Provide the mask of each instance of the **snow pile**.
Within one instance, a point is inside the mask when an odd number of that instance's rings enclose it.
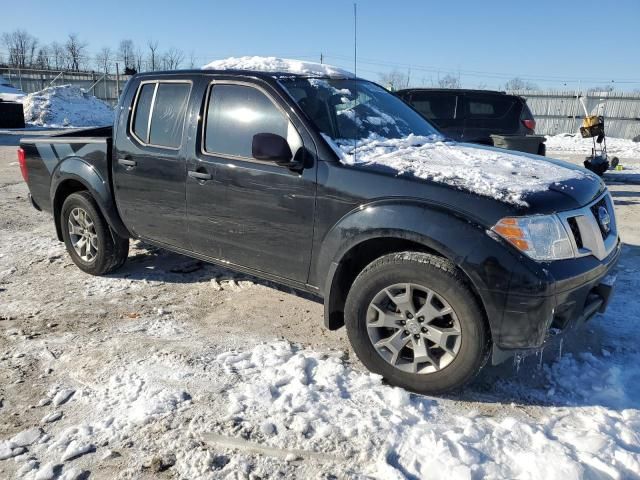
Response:
[[[282,448],[309,449],[372,465],[369,474],[377,478],[432,478],[436,479],[509,478],[581,479],[603,474],[620,479],[628,472],[640,473],[640,414],[637,409],[617,410],[602,407],[563,409],[550,408],[547,416],[537,422],[514,411],[512,415],[494,419],[473,411],[461,412],[455,403],[413,396],[403,390],[384,386],[376,375],[356,373],[338,359],[298,350],[285,343],[258,346],[250,351],[219,356],[229,373],[235,373],[241,379],[229,393],[228,413],[251,423],[263,432],[267,445]],[[600,367],[592,375],[603,375],[602,366],[589,362],[567,360],[576,364],[567,371],[562,364],[548,371],[551,381],[575,386],[572,374],[583,375],[594,367]],[[623,383],[623,379],[613,376],[602,390],[612,387],[635,393],[638,387]]]
[[[548,151],[568,152],[589,155],[593,147],[593,140],[590,138],[583,138],[578,134],[566,134],[566,133],[546,137],[546,146]],[[631,140],[611,137],[607,137],[606,141],[608,154],[624,158],[640,158],[640,142],[635,142]]]
[[[0,100],[11,102],[20,102],[25,97],[25,93],[8,82],[4,77],[0,76]]]
[[[203,69],[222,70],[242,70],[283,73],[287,73],[318,77],[354,77],[352,73],[334,66],[312,62],[272,57],[250,56],[244,56],[242,57],[230,57],[225,59],[213,61],[202,67]]]
[[[355,151],[353,141],[339,141],[335,145],[329,137],[324,136],[340,157],[342,162],[349,165],[384,166],[396,171],[398,175],[412,175],[416,177],[446,184],[481,195],[518,205],[527,205],[525,198],[526,194],[548,190],[552,184],[573,179],[589,178],[598,181],[597,177],[589,172],[567,168],[529,156],[498,149],[441,141],[439,137],[427,137],[411,135],[400,139],[385,139],[374,135],[363,141],[358,141]]]
[[[35,125],[50,127],[77,127],[104,126],[113,124],[114,114],[113,109],[103,101],[79,88],[69,85],[44,88],[44,90],[26,95],[22,100],[24,106],[25,122]]]

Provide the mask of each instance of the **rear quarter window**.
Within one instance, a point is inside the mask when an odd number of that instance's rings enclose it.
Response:
[[[139,90],[135,107],[134,117],[132,130],[135,136],[146,143],[148,140],[149,113],[150,114],[152,100],[155,88],[155,83],[142,84]]]
[[[511,97],[479,97],[467,96],[466,101],[466,110],[467,118],[478,119],[488,119],[503,118],[513,107],[516,101]]]
[[[456,115],[456,107],[457,95],[435,94],[424,93],[418,92],[414,92],[411,96],[410,104],[427,119],[434,120],[445,120],[454,119]]]

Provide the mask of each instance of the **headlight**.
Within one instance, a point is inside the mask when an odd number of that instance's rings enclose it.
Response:
[[[513,245],[519,250],[535,260],[543,260],[547,261],[574,258],[573,248],[568,233],[556,215],[540,215],[527,217],[508,217],[502,219],[491,229],[496,233]]]

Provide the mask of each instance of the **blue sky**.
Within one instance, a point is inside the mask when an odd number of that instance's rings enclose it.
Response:
[[[544,87],[569,87],[603,85],[614,80],[617,90],[640,90],[640,55],[638,35],[640,20],[640,0],[591,1],[587,0],[500,1],[385,1],[359,0],[358,5],[358,30],[359,74],[378,81],[380,73],[396,69],[406,74],[411,67],[412,83],[431,83],[448,73],[459,76],[464,87],[499,87],[509,78],[520,76]],[[273,55],[318,61],[322,51],[327,62],[351,69],[353,65],[353,2],[333,0],[308,2],[298,1],[159,1],[30,1],[1,0],[0,32],[23,27],[44,42],[62,41],[71,31],[88,43],[88,52],[94,53],[104,46],[116,47],[121,38],[129,38],[142,47],[151,39],[158,40],[161,51],[173,46],[194,55],[200,65],[217,58],[241,55]]]

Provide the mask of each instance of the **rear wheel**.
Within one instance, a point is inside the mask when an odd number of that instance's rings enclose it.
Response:
[[[359,274],[349,292],[345,308],[345,322],[349,339],[357,355],[366,367],[384,377],[391,383],[420,393],[439,394],[458,388],[469,382],[479,371],[487,360],[489,339],[482,311],[475,297],[454,265],[442,257],[416,252],[404,252],[386,255],[374,261]]]
[[[100,212],[94,199],[87,191],[72,193],[66,198],[62,207],[60,219],[63,237],[67,250],[75,264],[82,270],[93,275],[102,275],[110,272],[122,266],[126,260],[128,254],[129,240],[118,236],[110,227]]]

